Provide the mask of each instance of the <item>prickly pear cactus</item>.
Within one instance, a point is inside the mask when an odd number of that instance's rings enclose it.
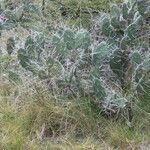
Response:
[[[30,36],[29,35],[26,39],[24,46],[24,48],[20,48],[18,51],[18,59],[22,67],[34,73],[35,74],[37,74],[39,67],[41,58],[40,57],[41,54],[43,49],[44,40],[41,39],[41,36],[40,36],[33,38]]]
[[[89,33],[85,30],[81,30],[77,32],[75,36],[75,47],[81,49],[88,49],[88,48],[91,44],[91,39]]]
[[[150,11],[150,1],[148,0],[138,0],[137,3],[138,12],[143,16],[145,16],[145,17],[149,15]]]
[[[5,6],[1,6],[3,7],[0,13],[1,13],[2,18],[3,16],[2,24],[0,24],[0,29],[3,30],[10,30],[18,26],[18,25],[24,27],[22,28],[30,29],[32,28],[37,30],[38,29],[39,32],[40,28],[35,27],[37,26],[37,22],[39,22],[41,21],[41,17],[43,17],[41,10],[39,6],[32,2],[26,1],[28,2],[22,2],[22,5],[20,6],[18,6],[14,9],[5,8]],[[2,1],[1,3],[3,3]]]
[[[115,17],[114,17],[112,18],[111,19],[111,25],[116,29],[120,28],[121,25],[120,24],[119,18]]]
[[[123,3],[122,8],[122,16],[126,21],[128,18],[128,10],[129,12],[128,4],[127,3]]]
[[[72,30],[68,29],[64,31],[64,33],[63,38],[67,48],[70,50],[75,48],[75,34]]]
[[[93,63],[96,65],[100,65],[106,57],[109,51],[109,48],[107,43],[103,41],[104,42],[99,43],[95,49],[94,48],[93,57]]]
[[[119,18],[120,17],[120,13],[121,11],[119,7],[115,4],[114,3],[111,7],[111,13],[110,11],[111,16],[116,17],[114,18]]]
[[[98,99],[102,101],[102,99],[103,101],[106,95],[105,89],[102,85],[101,81],[97,78],[93,78],[92,80],[93,88],[95,94]]]
[[[125,35],[127,36],[132,40],[134,40],[136,37],[137,32],[135,31],[138,29],[136,24],[134,23],[130,24],[125,30]]]
[[[66,55],[67,54],[67,50],[66,45],[62,38],[57,35],[54,35],[52,38],[52,43],[56,50],[56,51],[62,55]]]
[[[128,48],[131,44],[132,43],[130,38],[126,35],[126,36],[123,37],[120,42],[120,48],[123,50],[129,49]]]
[[[138,0],[140,1],[125,2],[123,3],[121,9],[120,7],[116,5],[112,5],[111,9],[110,14],[109,14],[102,16],[101,20],[101,24],[100,24],[102,32],[106,37],[108,39],[109,45],[113,45],[115,50],[110,57],[110,66],[112,70],[117,76],[123,86],[126,79],[125,78],[127,77],[125,77],[128,72],[126,71],[130,70],[130,65],[128,65],[132,62],[138,64],[142,61],[139,54],[133,51],[131,51],[132,47],[133,49],[135,48],[137,43],[139,44],[141,43],[137,40],[141,34],[140,30],[143,31],[140,29],[144,29],[143,24],[145,18],[144,13],[146,13],[149,7],[147,1],[142,1]]]
[[[120,81],[123,88],[124,85],[125,80],[124,82],[124,80],[126,71],[128,67],[129,59],[128,61],[128,56],[126,55],[118,49],[117,50],[116,49],[110,59],[110,66],[112,70],[117,76],[117,77]]]
[[[135,52],[132,53],[130,57],[131,57],[132,62],[138,64],[142,63],[142,59],[140,53],[135,51]]]
[[[10,37],[7,41],[7,52],[10,56],[13,52],[15,47],[15,41],[13,37]]]
[[[100,19],[102,20],[101,29],[104,35],[108,36],[109,37],[115,37],[115,33],[110,23],[110,21],[108,17],[109,16],[104,16]]]

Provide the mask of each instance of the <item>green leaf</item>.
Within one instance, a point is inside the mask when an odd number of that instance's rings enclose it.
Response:
[[[134,40],[136,38],[137,34],[137,24],[133,23],[131,24],[127,27],[125,31],[125,35],[126,35],[132,40]]]
[[[119,29],[120,27],[120,23],[119,18],[115,17],[114,17],[112,18],[111,19],[111,25],[115,28]]]
[[[70,50],[75,48],[75,36],[74,32],[69,29],[68,29],[66,30],[65,31],[63,36],[64,42],[65,42],[68,49]]]
[[[67,50],[66,45],[62,39],[57,35],[54,35],[52,38],[52,43],[55,48],[57,52],[65,56],[67,54]]]
[[[146,0],[138,0],[137,5],[138,10],[141,15],[144,16],[148,10],[150,8],[148,8],[150,5],[150,1]]]
[[[15,41],[13,37],[10,37],[7,41],[7,52],[10,56],[13,52],[15,47]]]
[[[78,32],[77,33],[75,36],[75,47],[77,48],[84,49],[88,49],[88,48],[91,44],[91,40],[90,35],[87,31],[83,30],[81,30]]]
[[[95,78],[94,77],[92,81],[93,85],[93,90],[96,96],[99,100],[103,100],[106,95],[106,93],[104,87],[102,85],[101,81],[99,79]]]
[[[131,44],[131,40],[128,36],[124,36],[121,40],[120,43],[120,47],[122,50],[126,50],[130,45]]]
[[[30,72],[36,73],[37,71],[38,70],[36,65],[32,63],[27,54],[26,53],[25,49],[19,49],[18,51],[18,55],[17,55],[20,65],[27,70],[32,71]]]
[[[111,26],[109,18],[106,16],[105,15],[102,19],[101,25],[101,29],[103,33],[104,34],[109,37],[115,37],[116,34],[115,33]]]
[[[108,53],[109,50],[108,47],[107,43],[104,41],[100,43],[99,43],[95,49],[93,53],[93,61],[95,65],[102,63],[102,62],[106,57]]]
[[[128,7],[127,3],[123,3],[122,8],[122,14],[124,19],[127,20],[128,18]]]
[[[142,65],[144,70],[147,72],[150,72],[150,57],[146,59],[145,59]]]
[[[113,17],[119,18],[121,13],[121,11],[119,7],[115,4],[114,3],[111,7],[111,12],[110,12]]]
[[[134,63],[139,64],[142,62],[141,54],[140,56],[139,52],[134,52],[131,54],[131,58],[132,62],[136,62]]]

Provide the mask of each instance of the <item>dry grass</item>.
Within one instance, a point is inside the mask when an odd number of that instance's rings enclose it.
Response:
[[[49,149],[54,150],[88,150],[113,149],[117,148],[122,149],[141,149],[147,144],[147,148],[150,140],[149,135],[150,135],[148,123],[148,119],[143,118],[143,122],[138,122],[139,118],[135,121],[135,125],[134,129],[130,129],[127,125],[111,120],[105,119],[98,114],[95,113],[90,106],[88,100],[84,98],[77,100],[69,100],[57,99],[48,92],[43,92],[43,88],[36,84],[36,87],[34,83],[28,85],[23,85],[18,87],[8,82],[7,79],[1,79],[0,90],[0,145],[0,149],[11,150],[18,150],[25,149],[36,150],[40,149],[47,150]]]

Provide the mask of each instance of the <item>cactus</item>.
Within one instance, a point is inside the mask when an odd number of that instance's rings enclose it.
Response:
[[[91,45],[91,41],[89,33],[85,30],[81,30],[77,32],[75,36],[75,47],[81,49],[89,49],[87,48]]]
[[[134,52],[131,54],[131,58],[132,62],[137,63],[135,64],[140,64],[142,61],[141,54],[140,56],[139,52]]]
[[[150,72],[150,56],[144,60],[142,66],[143,66],[143,70],[147,72],[147,73]]]
[[[132,2],[130,5],[126,3],[123,3],[122,8],[122,12],[117,5],[113,5],[111,9],[111,14],[109,18],[108,16],[110,15],[106,15],[102,16],[102,23],[101,21],[102,32],[108,37],[115,39],[121,39],[118,41],[122,41],[121,38],[125,39],[121,36],[124,36],[129,37],[132,41],[136,38],[137,34],[137,31],[140,25],[141,26],[143,23],[143,19],[141,15],[134,9],[136,4],[135,1],[132,5]]]
[[[103,41],[104,42],[99,43],[95,49],[93,53],[93,62],[96,66],[97,65],[101,64],[104,59],[105,59],[107,54],[108,54],[109,51],[107,43]]]
[[[39,35],[40,36],[36,36],[34,40],[31,36],[29,36],[27,37],[25,42],[25,46],[24,47],[26,51],[26,55],[28,55],[29,59],[35,60],[39,60],[40,56],[41,53],[43,48],[44,48],[44,42],[45,42],[43,37]]]
[[[112,19],[111,17],[111,24],[114,28],[119,29],[120,27],[120,22],[118,18],[117,17],[113,17]]]
[[[69,29],[65,30],[63,37],[64,41],[65,44],[66,42],[66,47],[70,50],[75,48],[75,35],[73,31]]]
[[[7,41],[7,52],[10,56],[13,52],[15,47],[15,41],[13,37],[10,37]]]
[[[96,96],[99,100],[104,100],[104,99],[106,95],[106,93],[104,87],[103,87],[101,82],[98,78],[94,78],[93,76],[92,82],[93,86],[93,90]]]
[[[110,66],[111,70],[115,73],[117,77],[120,81],[122,88],[125,88],[125,75],[127,68],[128,70],[129,60],[128,55],[125,54],[125,52],[123,52],[118,49],[116,50],[115,50],[110,59]]]
[[[111,16],[112,16],[116,18],[119,18],[121,13],[121,11],[119,7],[115,4],[114,3],[111,7],[110,11],[112,12],[110,12]]]
[[[65,55],[67,53],[67,49],[65,44],[63,40],[57,35],[54,35],[52,38],[52,43],[56,50],[56,51],[62,55]]]
[[[138,12],[143,16],[146,16],[144,15],[149,14],[149,8],[150,2],[147,0],[138,0],[137,3]]]
[[[18,57],[17,55],[20,65],[27,70],[28,70],[36,74],[38,69],[37,70],[37,66],[30,61],[32,60],[30,60],[28,55],[26,54],[26,50],[21,48],[21,49],[18,50]]]
[[[131,44],[131,40],[127,35],[123,37],[120,42],[120,47],[122,50],[126,50]]]
[[[128,18],[128,7],[127,3],[123,3],[122,8],[122,15],[125,20],[129,19]]]
[[[115,37],[115,33],[112,27],[111,27],[109,18],[106,16],[102,19],[102,23],[101,27],[102,31],[106,36],[111,37]]]
[[[133,23],[129,25],[125,30],[125,35],[127,36],[132,40],[134,40],[136,38],[137,32],[136,33],[137,29],[137,24]]]
[[[55,86],[59,96],[63,93],[64,97],[63,89],[68,90],[65,94],[70,90],[75,96],[81,96],[86,93],[94,99],[101,100],[100,106],[105,108],[103,104],[109,100],[110,100],[107,107],[113,109],[113,108],[118,108],[114,110],[125,109],[126,105],[127,99],[123,97],[123,94],[128,96],[130,99],[129,91],[131,91],[134,83],[137,87],[132,89],[140,91],[139,90],[144,91],[149,82],[150,63],[149,58],[143,61],[144,57],[148,52],[142,49],[148,42],[144,40],[147,29],[144,22],[144,18],[147,13],[147,6],[145,10],[145,4],[136,3],[138,7],[135,7],[135,2],[131,3],[124,3],[122,6],[122,10],[116,5],[112,5],[110,14],[106,14],[101,17],[101,22],[100,26],[103,34],[101,35],[102,39],[91,38],[90,32],[86,30],[82,29],[76,32],[70,28],[60,27],[56,31],[53,36],[47,37],[47,32],[35,32],[32,29],[31,32],[38,35],[33,37],[28,35],[24,47],[18,51],[18,59],[20,64],[26,71],[30,71],[36,77],[40,80],[45,80],[42,84],[50,83]],[[21,10],[21,15],[16,13],[17,10],[13,12],[7,12],[8,19],[4,25],[7,25],[8,21],[14,25],[15,28],[17,22],[24,23],[32,24],[35,18],[38,20],[40,13],[37,8],[30,4],[24,4],[27,5]],[[7,52],[11,55],[14,49],[15,45],[14,41],[10,38],[7,42]],[[8,77],[14,82],[19,82],[19,76],[10,71]],[[46,40],[48,42],[48,46],[44,45]],[[113,87],[114,93],[107,89],[112,89]],[[142,30],[142,41],[140,38]],[[102,84],[101,77],[104,81]],[[9,13],[13,17],[9,17]],[[30,9],[26,6],[31,6]],[[142,51],[143,56],[140,55]],[[107,75],[110,73],[109,78]],[[139,38],[136,38],[138,34]],[[2,30],[2,25],[0,28]],[[8,54],[7,56],[11,58]]]
[[[112,70],[117,76],[121,83],[122,88],[124,85],[125,87],[125,75],[130,61],[128,57],[128,54],[126,54],[129,47],[130,47],[135,44],[134,43],[137,37],[139,27],[141,27],[142,23],[142,17],[134,9],[136,4],[135,2],[133,3],[123,3],[122,8],[122,12],[119,7],[115,5],[112,6],[110,15],[106,15],[102,17],[101,28],[102,26],[102,32],[104,33],[108,40],[110,45],[117,48],[116,49],[110,58],[110,67]]]
[[[143,25],[143,19],[141,15],[140,16],[139,12],[136,12],[134,16],[133,21],[134,23],[140,26],[141,25]]]
[[[32,36],[28,36],[25,42],[25,47],[26,53],[30,60],[31,59],[36,59],[36,55],[35,44],[34,40],[30,37]]]

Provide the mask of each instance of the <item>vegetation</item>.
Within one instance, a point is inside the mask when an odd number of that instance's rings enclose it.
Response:
[[[19,0],[13,1],[5,0],[1,2],[0,19],[1,46],[0,53],[0,123],[0,148],[8,150],[35,149],[91,149],[95,150],[104,149],[142,149],[149,148],[150,144],[150,79],[150,60],[149,37],[149,2],[146,0],[136,0],[114,3],[103,1],[72,1],[68,0],[56,1],[27,1]],[[88,19],[88,27],[83,18]],[[87,17],[83,17],[86,13]],[[110,9],[108,7],[109,3]]]

